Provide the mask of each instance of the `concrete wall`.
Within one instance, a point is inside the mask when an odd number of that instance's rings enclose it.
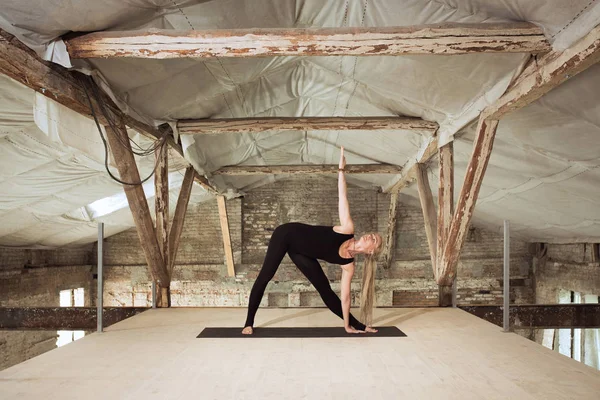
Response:
[[[91,245],[85,248],[66,251],[0,249],[0,307],[48,307],[59,306],[59,291],[69,289],[84,288],[86,296],[85,305],[89,305],[90,286],[94,284],[92,271],[94,267],[90,265],[85,265],[89,260],[91,252]],[[0,370],[4,369],[50,350],[56,348],[57,331],[0,331]]]

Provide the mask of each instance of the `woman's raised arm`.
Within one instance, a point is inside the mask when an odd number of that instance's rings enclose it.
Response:
[[[352,219],[350,215],[350,211],[347,196],[346,179],[345,181],[344,171],[346,163],[344,155],[344,149],[345,148],[341,147],[340,159],[339,164],[338,176],[339,216],[341,227],[341,233],[354,233],[354,227]]]

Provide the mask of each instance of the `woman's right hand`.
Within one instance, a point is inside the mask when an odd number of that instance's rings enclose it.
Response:
[[[346,164],[346,162],[344,154],[344,148],[342,145],[341,149],[339,165],[339,169],[344,169]]]

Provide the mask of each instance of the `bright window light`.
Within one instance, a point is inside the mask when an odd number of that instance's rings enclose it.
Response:
[[[63,290],[59,292],[60,307],[70,307],[74,306],[83,308],[85,300],[84,293],[84,288],[73,289]],[[56,345],[60,347],[86,336],[84,331],[78,331],[60,330],[56,332],[58,334]]]

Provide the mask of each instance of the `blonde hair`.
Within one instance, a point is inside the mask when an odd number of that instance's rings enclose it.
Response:
[[[373,254],[365,254],[363,269],[362,284],[360,298],[360,319],[366,326],[370,326],[372,324],[374,303],[375,303],[375,277],[377,262],[377,257],[382,248],[382,237],[377,233],[373,232],[378,238],[379,242],[373,252]]]

